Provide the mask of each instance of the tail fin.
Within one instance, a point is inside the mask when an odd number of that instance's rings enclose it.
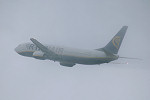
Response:
[[[115,54],[117,54],[120,47],[125,34],[128,27],[129,26],[123,26],[120,30],[112,39],[103,49],[110,53]]]

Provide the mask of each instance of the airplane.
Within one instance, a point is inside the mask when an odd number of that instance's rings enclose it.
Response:
[[[123,39],[127,30],[128,26],[123,26],[119,31],[112,39],[107,45],[102,48],[101,48],[90,50],[79,49],[66,47],[61,46],[49,45],[43,44],[36,40],[37,39],[31,38],[29,39],[33,42],[29,43],[25,43],[21,44],[15,48],[15,51],[19,54],[23,56],[37,58],[35,59],[44,60],[50,60],[57,61],[61,64],[60,65],[68,67],[72,67],[77,64],[92,65],[99,65],[104,63],[108,63],[112,61],[117,60],[119,57],[118,52],[121,45]]]

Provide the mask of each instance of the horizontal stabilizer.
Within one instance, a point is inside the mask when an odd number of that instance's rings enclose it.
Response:
[[[118,58],[128,59],[132,59],[139,60],[143,60],[139,58],[135,58],[127,57],[120,57]]]

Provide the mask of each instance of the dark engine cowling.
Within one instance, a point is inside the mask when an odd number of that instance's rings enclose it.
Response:
[[[75,64],[74,63],[64,62],[60,62],[60,65],[68,67],[73,67]]]
[[[41,51],[36,51],[33,53],[33,57],[37,59],[43,60],[47,59],[46,58],[45,54]]]

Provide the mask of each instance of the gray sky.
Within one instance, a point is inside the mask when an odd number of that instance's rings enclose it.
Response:
[[[150,12],[150,0],[31,0],[0,0],[0,42],[1,46],[0,59],[0,100],[72,100],[142,100],[150,100],[150,53],[149,55],[150,47],[149,45],[150,41]],[[144,59],[142,61],[134,60],[120,59],[114,62],[129,62],[129,65],[121,64],[106,64],[89,66],[83,65],[77,65],[72,68],[64,67],[60,66],[58,62],[46,61],[42,61],[18,55],[14,50],[15,47],[21,43],[30,42],[29,38],[33,37],[46,44],[54,44],[85,49],[96,49],[105,46],[124,24],[125,25],[129,26],[128,30],[121,47],[119,53],[120,56],[135,57]]]

